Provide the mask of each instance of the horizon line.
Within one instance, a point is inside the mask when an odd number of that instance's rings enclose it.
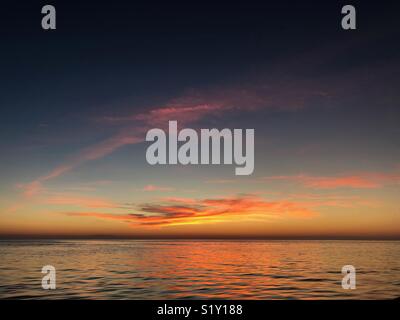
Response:
[[[362,240],[387,241],[400,241],[400,236],[343,236],[279,236],[281,237],[273,236],[195,236],[135,236],[123,235],[119,236],[115,235],[14,235],[0,235],[0,240],[236,240],[249,241],[272,240],[279,240],[283,241],[288,240],[296,241],[313,240],[317,241],[328,240],[345,240],[349,241]]]

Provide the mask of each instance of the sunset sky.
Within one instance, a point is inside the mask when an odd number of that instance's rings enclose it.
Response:
[[[357,7],[357,30],[345,31],[340,26],[342,3],[333,1],[330,5],[309,1],[273,5],[263,2],[258,5],[165,3],[150,7],[126,2],[57,4],[57,30],[45,31],[40,28],[40,6],[24,0],[9,7],[1,23],[1,57],[0,194],[0,237],[17,236],[214,237],[274,238],[400,238],[400,46],[398,13],[390,2],[379,8],[365,2]],[[169,120],[177,120],[181,128],[255,129],[255,170],[251,176],[235,176],[234,165],[148,165],[145,156],[149,142],[143,141],[150,128],[166,127]]]

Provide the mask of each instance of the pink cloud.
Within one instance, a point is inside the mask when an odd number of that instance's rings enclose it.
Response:
[[[234,179],[209,179],[211,180],[206,180],[205,183],[214,184],[229,184],[234,183],[237,181]]]
[[[177,120],[180,126],[193,125],[197,122],[209,116],[221,116],[229,112],[249,112],[263,108],[290,110],[296,110],[304,107],[306,102],[314,96],[327,96],[322,90],[309,90],[307,85],[282,83],[280,84],[275,81],[272,86],[263,84],[245,87],[217,88],[200,92],[194,91],[172,100],[161,107],[156,107],[138,114],[113,117],[102,117],[103,121],[126,125],[117,134],[99,143],[84,149],[76,155],[53,169],[47,174],[21,186],[25,191],[25,195],[29,197],[40,192],[42,184],[49,180],[59,177],[65,174],[86,162],[95,160],[103,157],[126,145],[135,144],[144,141],[145,132],[150,128],[167,126],[169,120]]]
[[[63,164],[55,168],[46,175],[40,177],[35,180],[28,183],[21,183],[16,186],[24,190],[24,196],[31,197],[38,194],[44,190],[43,183],[63,175],[84,163],[90,161],[103,157],[113,152],[117,149],[126,145],[139,143],[143,141],[139,134],[133,130],[124,130],[124,132],[85,149]]]
[[[36,180],[29,183],[23,184],[24,183],[17,184],[17,188],[23,190],[23,192],[24,196],[29,198],[34,196],[37,195],[43,191],[43,189],[44,189],[40,180]]]
[[[165,187],[153,185],[149,184],[151,185],[147,185],[141,190],[149,192],[156,191],[172,191],[175,189],[170,187]]]
[[[395,184],[400,183],[400,174],[394,173],[359,173],[361,174],[356,174],[336,176],[314,176],[303,174],[288,176],[273,176],[262,178],[265,180],[275,180],[290,181],[299,183],[306,187],[313,188],[327,189],[342,188],[377,188],[382,187],[387,184]]]
[[[96,208],[116,208],[119,206],[113,202],[101,198],[91,197],[86,197],[73,195],[63,194],[57,194],[59,195],[54,195],[47,198],[42,201],[48,204],[57,205],[71,205],[83,207]]]

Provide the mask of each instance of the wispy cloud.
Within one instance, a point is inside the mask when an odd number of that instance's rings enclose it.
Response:
[[[58,194],[45,198],[43,201],[44,203],[54,205],[72,205],[81,207],[94,208],[115,208],[119,207],[119,205],[111,201],[100,198],[94,197],[87,197],[74,195],[64,194]]]
[[[308,102],[312,100],[316,97],[328,98],[329,94],[314,84],[311,84],[304,81],[289,82],[286,80],[279,81],[271,79],[254,85],[223,87],[217,87],[207,90],[192,90],[179,97],[172,99],[164,105],[152,108],[148,111],[137,114],[133,114],[114,116],[103,116],[97,119],[97,120],[107,123],[119,124],[130,123],[138,121],[147,125],[154,126],[165,126],[169,120],[176,120],[184,125],[189,125],[210,116],[225,116],[227,112],[250,112],[262,109],[281,110],[292,111],[301,109],[306,107]]]
[[[63,175],[82,164],[88,161],[92,161],[105,156],[113,152],[119,148],[126,145],[139,143],[143,140],[139,135],[139,130],[124,130],[124,132],[83,150],[64,163],[55,168],[46,175],[40,177],[35,180],[28,183],[21,183],[16,186],[23,190],[25,196],[30,197],[37,195],[44,190],[43,183]]]
[[[323,90],[315,88],[306,83],[279,83],[275,80],[268,85],[264,83],[239,87],[221,88],[199,91],[194,90],[180,97],[173,99],[162,106],[152,108],[139,113],[117,116],[104,116],[99,118],[104,124],[109,123],[118,124],[122,129],[117,133],[109,138],[82,150],[53,169],[49,173],[38,178],[31,182],[19,184],[26,196],[30,197],[39,193],[42,188],[42,184],[50,180],[61,176],[87,162],[96,160],[112,153],[123,146],[144,142],[145,132],[150,128],[167,126],[169,120],[177,120],[180,126],[193,126],[201,120],[211,117],[225,116],[227,112],[250,112],[262,109],[287,110],[297,110],[305,107],[310,99],[329,96]]]
[[[142,190],[147,192],[160,191],[173,191],[176,189],[169,187],[158,186],[150,184],[148,185],[146,185]]]
[[[355,174],[335,176],[314,176],[306,174],[292,175],[286,176],[288,175],[264,177],[263,180],[276,180],[294,182],[299,183],[308,188],[324,189],[347,188],[379,188],[389,184],[396,184],[400,183],[400,173],[358,173],[360,174]]]
[[[30,198],[42,192],[44,189],[42,185],[42,180],[40,179],[38,179],[28,183],[21,183],[17,184],[17,188],[23,191],[24,196]]]
[[[236,182],[236,180],[234,179],[208,179],[210,180],[206,180],[205,183],[214,184],[231,184]]]

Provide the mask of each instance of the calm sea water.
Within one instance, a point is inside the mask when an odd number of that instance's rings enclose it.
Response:
[[[53,241],[0,241],[0,298],[35,299],[39,298],[52,299],[184,299],[322,299],[385,299],[400,297],[400,241],[148,241],[124,240],[98,241],[91,240]],[[355,266],[357,271],[357,289],[344,291],[341,286],[341,267],[349,264]],[[41,286],[41,270],[43,265],[53,265],[56,269],[57,289],[44,291]]]

